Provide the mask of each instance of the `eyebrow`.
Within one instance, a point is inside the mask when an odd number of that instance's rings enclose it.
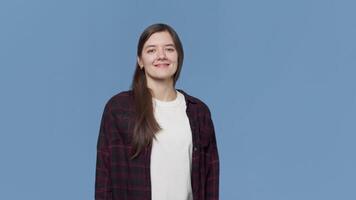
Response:
[[[167,47],[169,46],[170,47],[175,47],[175,45],[173,44],[167,44],[163,46]],[[148,45],[144,48],[146,49],[151,47],[155,47],[158,45]]]

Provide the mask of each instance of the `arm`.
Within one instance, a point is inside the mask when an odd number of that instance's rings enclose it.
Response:
[[[217,145],[215,132],[213,122],[211,118],[210,110],[209,112],[208,110],[207,119],[207,125],[209,132],[209,137],[208,154],[210,155],[207,163],[207,167],[206,188],[205,187],[206,195],[206,199],[209,200],[218,200],[219,198],[219,158]]]
[[[105,107],[102,117],[97,145],[97,156],[96,167],[95,190],[95,200],[112,200],[111,182],[111,178],[110,180],[111,175],[110,162],[111,153],[109,147],[110,136],[109,134],[110,124],[112,121],[112,116],[110,113],[110,107],[108,103]]]

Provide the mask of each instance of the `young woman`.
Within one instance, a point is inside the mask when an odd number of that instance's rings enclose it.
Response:
[[[217,200],[219,196],[219,159],[215,132],[209,109],[202,101],[179,89],[175,89],[175,84],[178,79],[182,67],[184,54],[182,45],[176,32],[169,26],[165,24],[153,24],[145,29],[141,35],[138,43],[136,68],[133,79],[131,90],[122,92],[112,97],[106,105],[103,113],[97,145],[97,156],[95,190],[95,200]]]

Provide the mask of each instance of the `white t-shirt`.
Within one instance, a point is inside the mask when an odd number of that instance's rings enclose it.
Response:
[[[156,134],[156,140],[153,139],[150,165],[152,200],[193,200],[191,185],[192,142],[192,135],[189,120],[186,114],[186,105],[184,95],[177,91],[177,97],[175,100],[166,102],[153,98],[154,115],[162,130]]]

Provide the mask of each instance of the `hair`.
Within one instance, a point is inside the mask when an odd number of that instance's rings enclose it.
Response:
[[[151,145],[152,140],[155,138],[155,134],[161,129],[159,125],[154,116],[153,110],[152,99],[152,91],[147,87],[147,83],[144,68],[142,70],[140,67],[138,61],[136,61],[136,67],[133,78],[131,88],[133,92],[135,112],[135,117],[133,133],[132,138],[132,151],[131,160],[138,156],[143,149],[149,145]],[[158,23],[149,26],[143,31],[139,39],[137,47],[137,55],[140,59],[145,42],[149,39],[152,34],[159,32],[168,32],[172,38],[178,55],[178,64],[177,69],[173,77],[173,81],[174,87],[179,77],[181,70],[183,62],[184,54],[183,47],[180,40],[178,35],[173,28],[166,24]]]

